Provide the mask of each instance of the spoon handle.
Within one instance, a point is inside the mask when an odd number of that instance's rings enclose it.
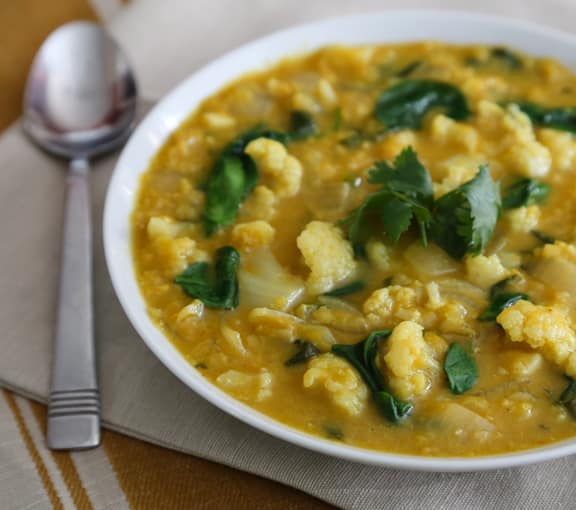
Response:
[[[58,311],[53,351],[52,374],[48,412],[47,444],[50,449],[83,449],[97,446],[100,441],[100,400],[97,380],[93,322],[92,272],[92,237],[89,184],[89,162],[84,159],[77,159],[70,162],[70,169],[66,179],[66,196]]]

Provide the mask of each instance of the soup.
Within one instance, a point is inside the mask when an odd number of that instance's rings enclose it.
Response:
[[[554,60],[532,58],[504,47],[456,46],[429,42],[399,45],[329,48],[283,61],[267,70],[245,76],[205,100],[164,144],[143,176],[133,216],[133,246],[137,278],[151,317],[193,367],[225,392],[281,422],[314,435],[370,449],[433,456],[486,455],[535,447],[576,435],[576,303],[572,293],[576,286],[576,140],[576,77]]]

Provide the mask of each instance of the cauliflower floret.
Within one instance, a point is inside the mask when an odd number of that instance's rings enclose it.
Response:
[[[227,114],[223,113],[213,112],[207,112],[203,114],[203,120],[206,127],[217,130],[222,129],[229,128],[233,127],[236,123],[235,119],[231,116]]]
[[[303,377],[303,384],[305,388],[320,387],[327,391],[330,398],[334,404],[342,409],[349,415],[353,416],[361,413],[365,406],[368,396],[368,391],[365,385],[356,371],[348,362],[330,353],[326,353],[314,358],[309,362],[308,367]]]
[[[271,181],[271,185],[278,197],[291,197],[298,193],[300,189],[302,176],[302,167],[299,161],[295,157],[290,155],[283,144],[279,142],[265,137],[261,137],[250,142],[245,149],[245,153],[252,157],[256,163],[263,177],[269,177]]]
[[[470,282],[479,287],[486,289],[498,282],[509,276],[512,273],[502,265],[498,255],[494,254],[489,256],[480,255],[474,256],[468,255],[465,260],[465,264],[468,278]]]
[[[321,306],[310,313],[312,320],[319,323],[341,331],[356,333],[364,333],[368,330],[368,325],[366,320],[362,314],[358,312],[354,312],[342,309],[338,309],[326,306]]]
[[[443,176],[442,181],[433,183],[435,197],[439,197],[467,182],[474,178],[478,171],[479,166],[486,161],[478,156],[466,155],[456,155],[441,162],[437,165]]]
[[[260,220],[269,221],[275,216],[277,199],[273,191],[269,188],[259,184],[244,202],[241,207],[239,217],[241,221],[247,221]]]
[[[500,313],[496,320],[504,329],[511,341],[516,342],[525,342],[542,354],[545,358],[561,367],[568,376],[576,377],[576,335],[566,317],[555,308],[532,304],[524,300],[520,300]]]
[[[261,220],[258,220],[246,223],[239,223],[234,226],[232,232],[232,238],[235,246],[242,250],[248,251],[255,248],[271,244],[275,235],[275,230],[268,222]]]
[[[434,283],[430,283],[425,286],[421,282],[415,281],[409,286],[394,285],[376,290],[368,297],[363,306],[363,311],[371,329],[378,329],[394,327],[403,321],[411,321],[421,323],[428,329],[436,329],[443,333],[469,334],[472,330],[468,323],[470,314],[464,305],[456,301],[443,298],[438,285]]]
[[[422,314],[420,308],[421,293],[410,287],[395,285],[379,289],[373,292],[364,303],[363,308],[364,313],[373,327],[388,327],[392,325],[394,319],[407,320],[418,322],[421,320]]]
[[[317,221],[311,221],[297,238],[297,245],[303,256],[306,264],[311,270],[307,282],[308,291],[313,294],[320,294],[334,289],[336,285],[354,273],[356,269],[356,265],[351,245],[344,237],[341,230],[330,223]]]
[[[160,217],[151,217],[148,222],[147,227],[147,231],[148,237],[152,240],[164,237],[174,239],[186,235],[195,234],[195,228],[193,224],[186,222],[182,222],[174,220],[171,218],[162,216]]]
[[[448,144],[455,144],[465,148],[469,152],[474,152],[478,143],[478,134],[473,127],[457,122],[450,118],[442,114],[438,114],[433,119],[430,126],[432,141]]]
[[[535,257],[531,265],[530,269],[532,276],[558,291],[573,293],[576,283],[576,246],[559,241],[557,241],[553,244],[547,244],[535,251]]]
[[[430,389],[433,379],[440,373],[440,364],[434,356],[435,352],[427,343],[424,338],[422,326],[412,321],[406,321],[397,325],[386,342],[381,344],[380,356],[381,362],[386,366],[388,375],[388,382],[395,395],[402,399],[410,399],[426,393]]]
[[[175,276],[185,270],[189,264],[202,261],[209,261],[209,254],[203,250],[198,249],[195,241],[187,237],[183,237],[175,239],[168,237],[162,236],[153,240],[152,245],[159,256],[158,260],[161,267],[168,275]]]
[[[555,168],[563,171],[570,170],[574,165],[576,154],[576,143],[572,134],[567,132],[563,132],[552,129],[539,129],[538,136],[541,142],[549,149],[553,162]]]
[[[505,217],[510,231],[517,233],[527,233],[537,228],[540,217],[540,208],[536,205],[530,205],[532,206],[522,207],[508,211]]]
[[[216,379],[216,383],[238,399],[245,401],[249,401],[260,402],[271,396],[272,392],[271,388],[273,380],[272,375],[265,369],[261,369],[259,373],[247,373],[234,370],[229,370],[219,375]]]
[[[541,177],[547,174],[551,167],[551,156],[549,150],[536,139],[531,121],[528,116],[515,105],[510,105],[504,108],[487,101],[480,101],[478,108],[478,126],[487,134],[491,134],[496,139],[494,147],[496,153],[500,153],[505,161],[518,173],[527,177]]]

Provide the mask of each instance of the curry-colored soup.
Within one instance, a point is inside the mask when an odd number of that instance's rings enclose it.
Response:
[[[483,455],[534,447],[576,435],[576,357],[576,244],[576,110],[576,76],[554,60],[532,58],[504,48],[419,43],[383,46],[326,48],[306,56],[286,60],[265,71],[245,76],[204,101],[163,146],[144,175],[133,215],[133,246],[138,280],[152,318],[191,364],[218,387],[269,416],[303,431],[353,445],[391,452],[431,455]]]

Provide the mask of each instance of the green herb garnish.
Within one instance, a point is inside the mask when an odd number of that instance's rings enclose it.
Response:
[[[523,67],[523,62],[521,58],[516,54],[510,50],[504,47],[496,47],[491,50],[491,57],[498,60],[502,62],[512,69],[519,69]]]
[[[566,407],[571,414],[576,418],[576,380],[567,376],[568,382],[567,386],[560,396],[558,403]]]
[[[567,131],[572,133],[576,133],[576,108],[572,107],[545,107],[529,101],[512,101],[511,103],[516,104],[531,120],[533,124],[541,127],[545,127],[562,131]]]
[[[365,282],[361,281],[362,280],[357,280],[339,288],[334,289],[328,292],[324,293],[325,296],[336,297],[344,296],[358,292],[365,288]]]
[[[388,130],[411,129],[419,129],[423,122],[425,115],[433,109],[443,109],[446,115],[456,120],[465,120],[471,115],[465,97],[459,89],[448,83],[430,80],[406,80],[384,91],[376,100],[375,115],[378,120],[385,125]]]
[[[475,255],[480,254],[486,246],[492,235],[500,213],[501,203],[498,183],[493,181],[486,165],[482,165],[474,178],[466,183],[439,198],[434,207],[433,214],[434,218],[431,227],[431,235],[435,242],[449,254],[456,259],[461,259],[467,252]]]
[[[444,362],[444,370],[448,379],[450,391],[455,394],[461,394],[471,389],[478,382],[478,366],[473,356],[466,351],[463,347],[456,343],[452,343],[447,352]]]
[[[244,153],[244,149],[252,140],[262,137],[270,138],[285,143],[287,136],[279,132],[267,129],[263,126],[259,125],[243,133],[236,138],[221,152],[214,165],[206,184],[206,204],[203,216],[204,229],[207,236],[211,236],[221,227],[232,224],[235,220],[242,201],[251,193],[258,181],[258,172],[255,164],[251,157]]]
[[[290,128],[288,134],[289,140],[303,140],[317,133],[317,127],[312,115],[305,111],[299,110],[291,111],[290,120]]]
[[[294,342],[298,347],[298,352],[286,361],[285,360],[284,365],[288,367],[304,363],[310,359],[314,358],[320,354],[320,350],[316,346],[310,342],[306,340],[299,340],[299,339]]]
[[[477,319],[484,322],[493,322],[503,310],[521,300],[529,300],[529,298],[526,294],[520,293],[511,293],[503,292],[498,294],[493,298],[488,306],[481,314]]]
[[[411,403],[397,399],[386,387],[382,374],[376,363],[376,358],[379,341],[386,338],[391,334],[390,330],[373,331],[368,337],[359,343],[350,345],[344,344],[332,345],[332,353],[345,359],[356,369],[370,390],[373,399],[380,413],[389,420],[393,422],[398,422],[412,413],[414,407]]]
[[[427,171],[422,165],[412,147],[406,147],[396,158],[392,166],[386,162],[377,162],[369,173],[368,181],[373,184],[381,184],[383,189],[369,195],[362,205],[340,223],[347,230],[348,237],[355,247],[362,245],[370,235],[374,221],[381,224],[381,230],[386,233],[392,242],[396,243],[400,237],[409,227],[413,220],[418,223],[423,244],[427,245],[427,226],[431,219],[429,210],[433,201],[433,194],[431,178]]]
[[[504,190],[502,201],[502,207],[506,210],[542,203],[548,197],[551,188],[548,184],[532,178],[523,178],[508,187]]]
[[[206,262],[199,262],[189,265],[186,270],[175,278],[174,282],[182,287],[185,293],[191,297],[200,299],[208,308],[233,309],[238,306],[239,298],[239,286],[236,272],[240,262],[240,256],[233,246],[225,246],[215,251],[215,262],[213,268]]]

